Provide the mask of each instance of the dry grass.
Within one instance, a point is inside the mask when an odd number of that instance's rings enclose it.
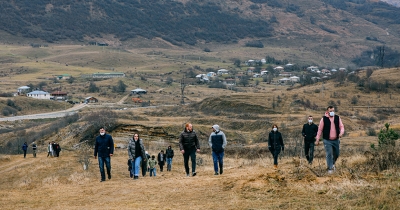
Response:
[[[45,158],[46,153],[39,153],[37,158],[33,158],[29,154],[27,159],[23,159],[21,155],[12,155],[1,159],[0,173],[3,177],[0,182],[0,200],[2,204],[2,209],[11,209],[28,208],[45,209],[57,206],[67,209],[160,209],[275,209],[279,208],[292,209],[353,209],[378,208],[395,209],[399,204],[396,198],[399,188],[398,175],[390,177],[360,177],[355,179],[339,171],[336,175],[318,177],[302,164],[295,164],[291,158],[281,158],[278,171],[272,170],[272,158],[266,158],[250,160],[225,157],[225,174],[218,176],[213,176],[212,161],[209,154],[199,154],[198,158],[203,158],[203,164],[197,167],[198,176],[194,177],[185,177],[182,162],[182,156],[177,154],[174,160],[172,172],[157,172],[157,177],[141,177],[135,181],[129,178],[126,162],[127,155],[125,150],[117,150],[112,160],[112,179],[103,183],[99,182],[99,174],[96,160],[91,166],[88,171],[84,171],[81,165],[77,161],[76,152],[63,150],[59,158]],[[344,157],[350,164],[364,162],[362,156]],[[300,173],[295,172],[298,167],[304,168]],[[156,150],[149,153],[156,154]],[[315,163],[313,170],[317,168]]]

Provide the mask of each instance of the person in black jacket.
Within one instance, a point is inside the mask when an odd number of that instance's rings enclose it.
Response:
[[[312,165],[314,153],[314,149],[316,137],[318,131],[318,127],[317,125],[313,123],[313,117],[310,115],[308,118],[308,123],[304,124],[303,127],[302,131],[302,135],[304,138],[304,149],[306,158],[309,164]]]
[[[131,159],[133,164],[132,169],[132,173],[134,177],[135,180],[139,178],[139,171],[141,167],[139,166],[143,166],[143,161],[148,161],[146,155],[144,146],[143,141],[140,137],[138,133],[134,133],[132,138],[130,138],[128,145],[128,155],[130,159]]]
[[[161,150],[159,154],[158,152],[157,160],[160,168],[160,172],[163,172],[163,166],[165,165],[166,159],[166,155],[165,155],[163,150]]]
[[[174,151],[171,147],[171,145],[169,145],[166,151],[166,157],[167,167],[167,171],[171,171],[172,167],[172,162],[174,155]]]
[[[284,150],[284,146],[283,139],[281,134],[278,130],[278,127],[275,123],[272,127],[272,131],[269,133],[268,142],[268,148],[271,153],[272,153],[274,160],[274,169],[277,169],[278,167],[278,157],[282,149],[283,152]]]
[[[184,158],[184,163],[186,174],[186,176],[189,176],[189,164],[188,166],[189,157],[191,158],[192,166],[192,176],[196,176],[196,152],[200,152],[200,146],[199,141],[197,135],[193,129],[193,128],[192,124],[188,123],[185,124],[185,129],[180,135],[179,146]]]
[[[111,179],[111,156],[113,155],[114,149],[114,144],[113,139],[111,135],[107,134],[104,128],[100,128],[100,135],[96,137],[94,153],[94,158],[96,159],[98,155],[98,159],[101,176],[101,182],[105,181],[105,177],[104,164],[105,164],[107,169],[108,179]]]

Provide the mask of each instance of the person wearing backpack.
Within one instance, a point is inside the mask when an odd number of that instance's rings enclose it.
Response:
[[[22,145],[22,149],[24,153],[24,158],[26,158],[26,155],[28,147],[27,142],[26,142]]]

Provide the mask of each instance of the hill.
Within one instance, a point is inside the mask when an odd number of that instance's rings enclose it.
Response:
[[[293,63],[304,64],[304,62],[320,64],[324,63],[329,64],[339,63],[346,66],[351,64],[351,60],[365,51],[373,49],[377,46],[385,45],[389,46],[395,50],[399,49],[400,26],[398,15],[400,9],[385,3],[365,0],[359,1],[342,0],[338,1],[327,0],[275,1],[255,0],[233,1],[121,1],[73,1],[51,2],[40,0],[26,2],[2,1],[0,9],[0,26],[8,35],[3,36],[2,41],[8,43],[27,43],[22,38],[29,38],[31,43],[86,43],[104,42],[126,48],[127,45],[153,47],[160,39],[169,44],[184,48],[195,47],[201,49],[218,50],[217,45],[264,47],[263,51],[273,55],[277,58],[282,59],[286,58]],[[285,49],[283,52],[276,48]]]

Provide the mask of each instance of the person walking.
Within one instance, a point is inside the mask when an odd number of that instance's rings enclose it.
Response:
[[[26,158],[26,155],[28,147],[27,142],[26,142],[22,145],[22,149],[24,153],[24,158]]]
[[[113,156],[114,148],[114,143],[113,139],[111,135],[107,134],[104,128],[100,128],[99,133],[100,131],[100,135],[96,137],[95,143],[94,156],[95,160],[98,156],[99,167],[101,176],[101,182],[106,181],[105,177],[104,164],[106,165],[107,175],[108,175],[108,179],[111,179],[111,156]]]
[[[34,141],[32,144],[33,157],[36,158],[36,154],[37,146]]]
[[[150,156],[146,150],[145,153],[146,158],[143,160],[142,161],[142,175],[143,177],[146,176],[146,172],[148,172],[148,161],[150,158]]]
[[[158,152],[157,160],[160,168],[160,172],[163,172],[163,167],[165,164],[166,157],[163,150],[161,150],[159,154]]]
[[[151,178],[153,175],[156,176],[156,170],[157,160],[156,160],[154,155],[152,155],[151,159],[148,160],[148,165],[150,176]]]
[[[53,156],[53,148],[51,144],[51,143],[50,141],[47,147],[47,153],[48,151],[47,157],[51,156],[52,158]]]
[[[208,141],[209,145],[212,150],[212,155],[214,166],[214,170],[215,174],[213,175],[221,175],[223,172],[223,164],[224,150],[227,144],[226,136],[225,135],[220,129],[219,125],[213,125],[212,128],[213,132],[211,133]],[[218,168],[219,166],[219,170],[218,172]]]
[[[128,146],[128,153],[129,157],[134,165],[132,167],[132,173],[134,176],[134,178],[135,180],[139,178],[139,172],[142,160],[145,161],[146,159],[145,150],[142,139],[139,138],[139,134],[137,133],[136,133],[132,136],[134,137],[130,139]]]
[[[167,167],[167,171],[171,171],[172,169],[172,162],[174,155],[174,151],[171,146],[172,145],[169,145],[166,151],[166,157]]]
[[[344,126],[341,119],[338,115],[335,115],[335,110],[333,106],[328,106],[326,110],[325,114],[320,121],[316,138],[316,144],[318,146],[321,135],[322,135],[324,146],[326,153],[326,160],[328,173],[331,174],[335,171],[335,164],[338,158],[340,153],[340,149],[339,147],[340,143],[340,139],[344,133]]]
[[[308,123],[304,124],[303,127],[302,131],[302,135],[304,138],[304,148],[305,156],[309,164],[312,165],[314,154],[314,148],[316,136],[318,131],[318,127],[317,125],[313,123],[313,118],[310,114],[310,116],[308,116]]]
[[[189,176],[189,157],[191,158],[192,168],[192,176],[196,176],[196,152],[200,152],[200,147],[199,140],[196,133],[193,129],[193,127],[191,123],[187,123],[186,122],[184,131],[180,134],[179,144],[181,153],[183,154],[185,171],[186,172],[186,176]]]
[[[277,169],[278,167],[278,157],[282,149],[283,152],[284,150],[284,145],[282,135],[278,130],[278,126],[275,124],[274,124],[270,133],[269,132],[268,143],[268,148],[271,153],[272,153],[274,160],[274,169]]]

